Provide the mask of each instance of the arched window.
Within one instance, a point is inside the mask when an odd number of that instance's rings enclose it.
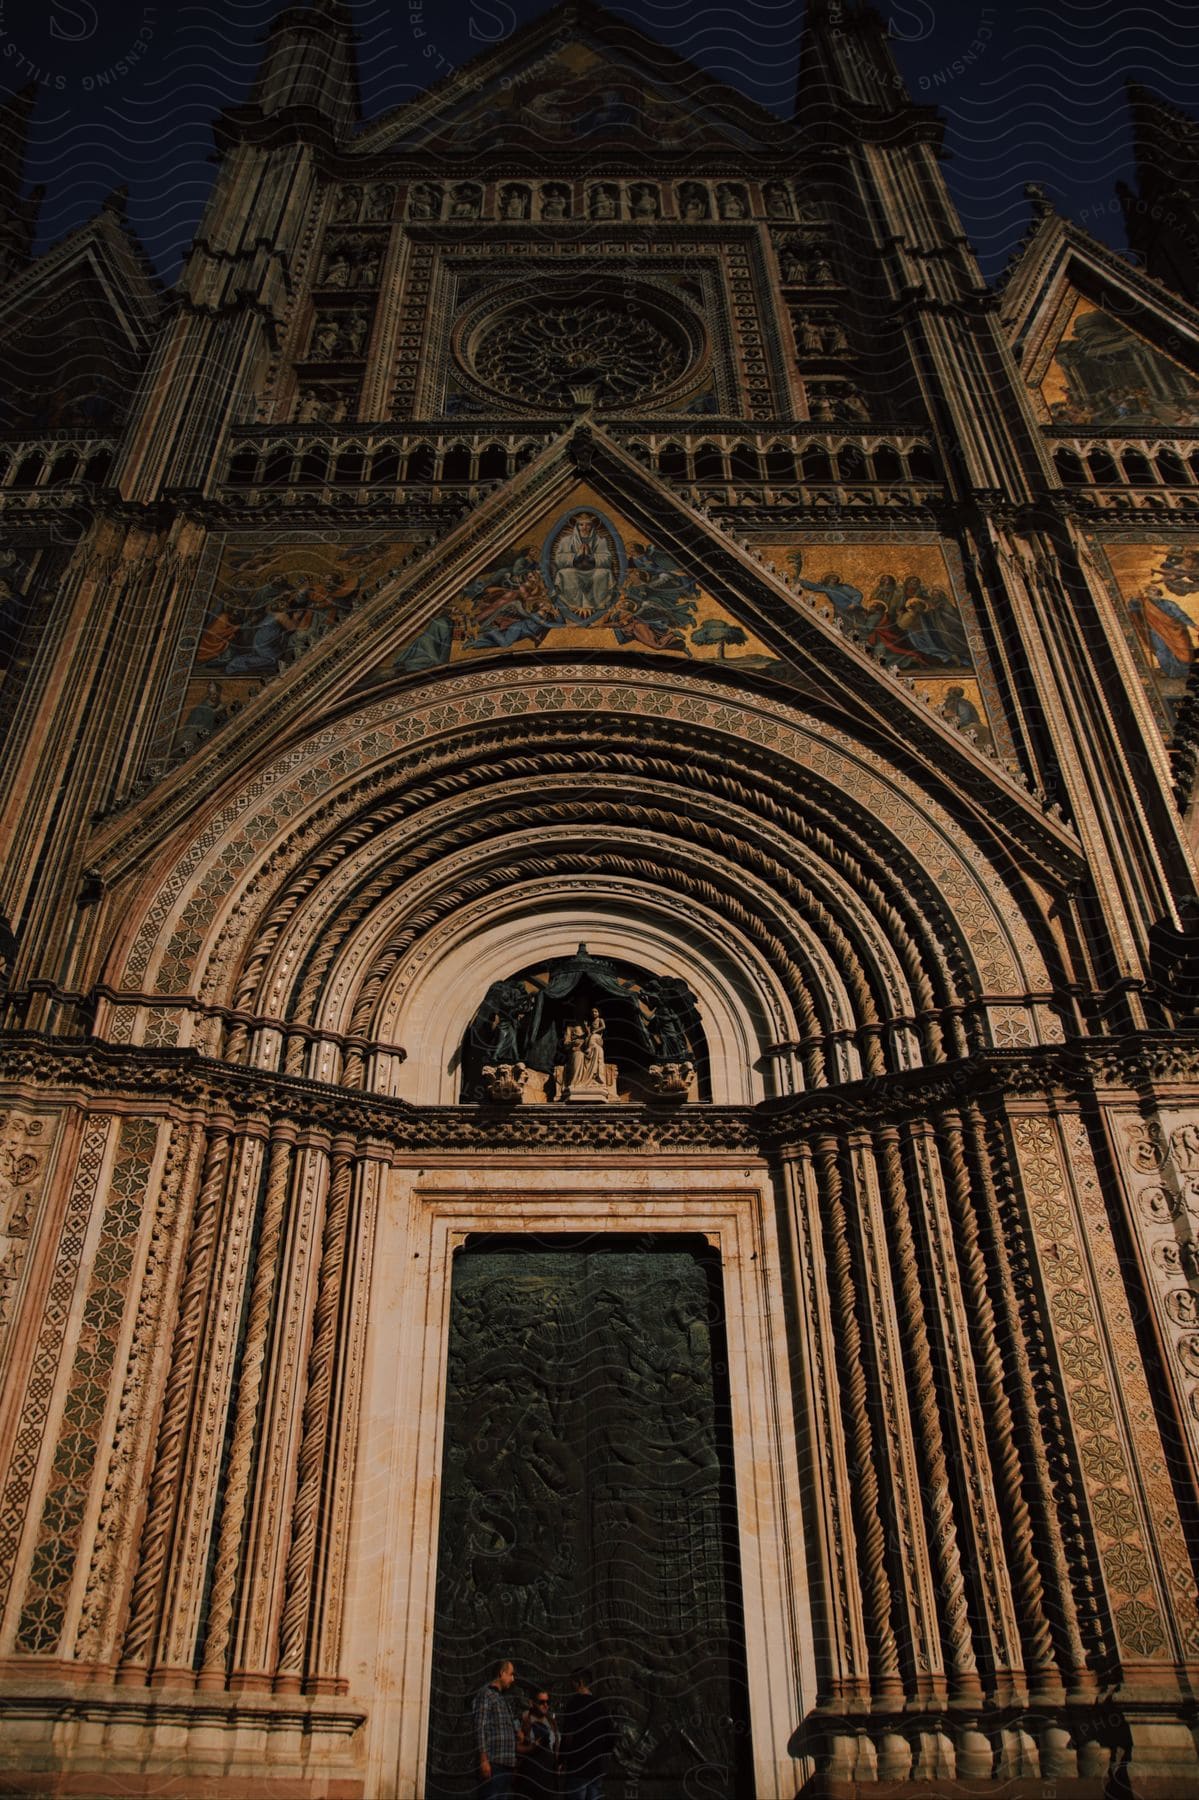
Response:
[[[400,480],[400,458],[395,444],[382,447],[371,459],[370,480],[373,485],[393,487]]]
[[[480,480],[503,480],[508,474],[508,460],[506,450],[499,444],[493,443],[486,446],[480,454],[478,468],[478,475]]]
[[[904,469],[902,460],[895,448],[886,443],[877,447],[873,453],[873,466],[875,478],[879,483],[895,483],[904,481]]]
[[[1125,476],[1130,484],[1139,486],[1154,485],[1155,480],[1154,473],[1144,455],[1136,450],[1127,450],[1122,457],[1122,463]]]
[[[364,457],[361,448],[357,446],[351,446],[340,453],[337,458],[334,479],[340,485],[360,485],[364,478]]]
[[[727,479],[723,457],[718,447],[710,443],[706,443],[699,446],[694,458],[695,479],[700,482],[721,482]]]
[[[814,481],[828,481],[832,479],[832,467],[827,450],[821,445],[810,444],[804,447],[801,460],[804,480],[809,482]]]
[[[435,474],[435,459],[432,446],[426,443],[415,446],[409,453],[406,461],[405,478],[407,482],[419,484],[432,484]]]
[[[761,467],[756,450],[748,444],[740,443],[733,447],[730,457],[730,474],[732,479],[744,481],[757,481],[761,479]]]
[[[866,480],[866,460],[860,448],[852,444],[844,444],[837,450],[837,464],[841,480],[845,482],[860,482]]]
[[[293,477],[293,458],[290,450],[282,447],[276,447],[270,450],[266,458],[262,474],[262,481],[264,486],[281,487],[290,485]]]
[[[34,487],[40,482],[44,467],[44,458],[39,454],[34,453],[25,456],[20,463],[15,474],[13,485],[19,487]]]
[[[231,486],[251,486],[255,484],[258,472],[258,453],[253,447],[245,446],[236,451],[231,459],[228,478]]]
[[[64,486],[77,478],[79,464],[79,460],[75,452],[69,451],[55,458],[48,479],[48,486]]]
[[[328,451],[322,446],[318,445],[310,448],[301,456],[297,478],[302,485],[324,485],[328,479]]]
[[[1081,461],[1077,454],[1065,448],[1056,450],[1053,461],[1058,474],[1064,485],[1087,485],[1087,476]]]

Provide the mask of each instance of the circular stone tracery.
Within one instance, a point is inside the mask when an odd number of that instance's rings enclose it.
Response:
[[[506,398],[542,410],[558,412],[586,403],[608,410],[628,408],[654,400],[698,371],[704,352],[702,328],[682,307],[669,311],[665,296],[646,289],[627,293],[565,286],[543,288],[473,314],[456,333],[459,359],[481,385]]]

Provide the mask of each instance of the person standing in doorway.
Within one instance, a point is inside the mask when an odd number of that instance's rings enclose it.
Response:
[[[479,1777],[478,1800],[510,1800],[517,1754],[518,1725],[505,1696],[515,1680],[514,1663],[506,1659],[499,1662],[492,1677],[476,1692],[472,1710],[474,1743]]]
[[[592,1674],[589,1668],[580,1668],[572,1674],[573,1693],[566,1703],[562,1717],[561,1766],[563,1777],[563,1800],[602,1800],[602,1789],[615,1742],[616,1733],[610,1715],[591,1689]]]

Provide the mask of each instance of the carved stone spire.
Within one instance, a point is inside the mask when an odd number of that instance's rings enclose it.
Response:
[[[250,105],[268,116],[309,111],[324,116],[339,135],[347,133],[360,121],[360,105],[354,53],[354,39],[348,9],[338,0],[314,0],[314,4],[285,8],[269,26],[264,54],[250,97]]]

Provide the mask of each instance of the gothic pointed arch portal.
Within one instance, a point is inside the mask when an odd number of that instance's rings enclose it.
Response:
[[[222,1207],[225,1293],[251,1295],[239,1365],[203,1363],[216,1324],[181,1318],[178,1354],[206,1367],[211,1409],[233,1408],[231,1454],[222,1466],[195,1440],[190,1488],[152,1487],[124,1666],[150,1673],[181,1654],[197,1657],[207,1683],[357,1695],[367,1712],[368,1792],[425,1792],[440,1497],[463,1442],[442,1433],[457,1381],[504,1417],[503,1384],[452,1370],[454,1250],[479,1235],[619,1241],[703,1239],[718,1262],[728,1383],[721,1479],[735,1496],[736,1535],[719,1566],[736,1583],[754,1791],[788,1792],[810,1756],[802,1725],[833,1666],[890,1680],[889,1570],[873,1526],[885,1475],[857,1386],[851,1243],[869,1281],[896,1284],[896,1320],[870,1352],[901,1441],[948,1473],[922,1373],[909,1400],[892,1375],[925,1328],[911,1273],[919,1233],[947,1231],[944,1208],[969,1174],[911,1122],[860,1132],[885,1095],[1011,1045],[1052,1044],[1060,1034],[1049,966],[1062,954],[1032,878],[880,749],[785,700],[683,668],[556,665],[454,669],[345,706],[340,715],[277,745],[154,844],[136,826],[108,851],[113,952],[98,1027],[110,1041],[172,1046],[223,1072],[226,1122],[214,1124],[199,1204]],[[576,1105],[548,1090],[535,1105],[462,1100],[462,1050],[485,995],[514,975],[577,960],[580,946],[613,971],[609,993],[636,979],[681,984],[693,1001],[707,1053],[705,1097]],[[994,1499],[964,1492],[925,1527],[912,1449],[902,1506],[954,1603],[967,1592],[973,1534],[999,1534]],[[982,1455],[977,1374],[949,1345],[974,1455]],[[216,1542],[207,1611],[173,1568]],[[807,1515],[804,1497],[839,1491],[835,1533]],[[187,1422],[167,1409],[159,1457],[182,1455]],[[932,1646],[940,1602],[932,1585],[918,1591],[919,1628]],[[836,1593],[849,1631],[836,1645],[816,1629]],[[805,1300],[790,1327],[779,1298],[802,1264]],[[958,1631],[954,1682],[975,1680],[972,1643]],[[603,1469],[587,1478],[607,1506],[618,1486]],[[794,1437],[795,1406],[807,1409],[801,1458]],[[441,1693],[438,1755],[451,1734]],[[999,1596],[993,1629],[1015,1629]],[[819,1588],[807,1588],[811,1531]]]

